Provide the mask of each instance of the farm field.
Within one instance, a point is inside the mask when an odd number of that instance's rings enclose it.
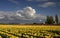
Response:
[[[60,38],[60,26],[55,25],[57,26],[55,26],[51,25],[53,26],[49,26],[47,25],[48,26],[44,25],[46,26],[42,25],[43,26],[35,25],[36,26],[32,25],[0,25],[0,38]]]

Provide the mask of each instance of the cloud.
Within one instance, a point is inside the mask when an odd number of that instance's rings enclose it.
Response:
[[[31,7],[27,7],[22,10],[17,10],[16,15],[20,17],[20,19],[24,18],[22,19],[27,20],[39,19],[44,19],[46,18],[39,14],[36,14],[36,10]]]
[[[34,1],[32,0],[25,0],[28,1]]]
[[[38,2],[43,1],[50,1],[48,0],[26,0],[29,1],[34,1]]]
[[[40,5],[40,4],[37,6],[42,7],[51,7],[56,5],[56,3],[54,2],[47,2]]]
[[[25,7],[27,8],[23,8],[23,10],[17,10],[16,14],[22,18],[24,18],[24,20],[28,19],[28,20],[36,18],[35,17],[35,13],[36,13],[35,9],[34,9],[30,7]]]
[[[28,23],[37,22],[39,21],[39,23],[41,19],[41,21],[46,19],[47,18],[43,15],[39,14],[36,13],[36,10],[31,7],[26,7],[21,10],[18,10],[14,12],[10,11],[0,11],[0,24],[2,22],[6,23],[4,22],[9,23],[20,23],[25,22],[23,23],[28,22],[26,23],[30,22]]]
[[[16,0],[7,0],[9,1],[16,4],[17,5],[20,3]]]
[[[11,11],[0,11],[0,19],[5,19],[6,17],[11,20],[11,16],[15,16],[15,13]]]
[[[36,0],[37,2],[44,1],[49,1],[47,0]]]
[[[60,2],[58,2],[58,6],[60,6]]]
[[[4,16],[0,16],[0,19],[4,19]]]

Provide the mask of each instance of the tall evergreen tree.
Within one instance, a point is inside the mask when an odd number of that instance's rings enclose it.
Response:
[[[55,17],[55,21],[57,25],[58,23],[58,15],[56,13]]]
[[[47,16],[45,23],[48,24],[49,24],[49,16]]]
[[[54,21],[52,16],[50,16],[50,23],[53,24],[54,24]]]

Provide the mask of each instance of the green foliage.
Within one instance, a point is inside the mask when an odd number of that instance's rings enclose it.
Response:
[[[54,22],[54,21],[52,16],[47,16],[46,22],[44,23],[49,24],[53,24]]]
[[[55,17],[55,21],[57,25],[58,23],[58,15],[56,13]]]

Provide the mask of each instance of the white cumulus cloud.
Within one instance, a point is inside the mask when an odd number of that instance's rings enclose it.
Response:
[[[31,7],[25,7],[27,8],[23,8],[23,10],[17,10],[16,15],[20,17],[20,19],[24,18],[22,19],[27,20],[38,19],[45,19],[45,16],[41,15],[36,13],[36,10]]]
[[[30,19],[34,19],[36,11],[34,11],[36,10],[30,7],[25,7],[27,8],[23,8],[23,10],[17,10],[16,15],[20,16],[21,18]]]

